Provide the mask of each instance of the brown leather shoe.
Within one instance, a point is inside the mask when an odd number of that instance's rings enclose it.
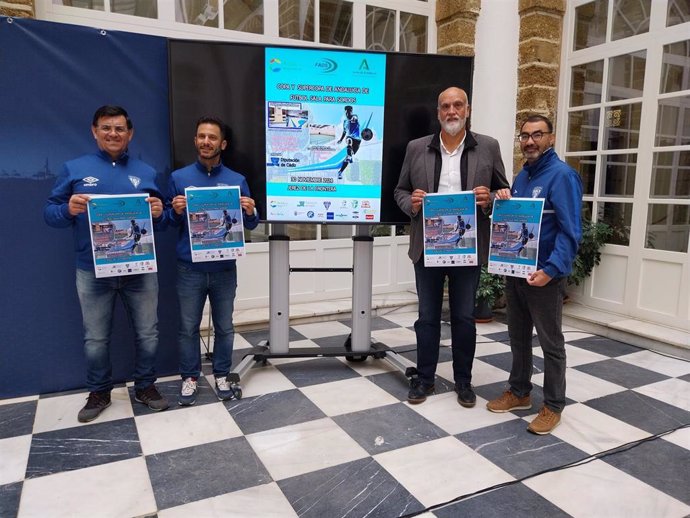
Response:
[[[541,435],[549,434],[561,421],[561,414],[553,411],[544,405],[540,410],[536,418],[529,424],[528,429],[530,432]]]
[[[532,406],[530,395],[519,397],[513,394],[511,390],[507,390],[498,398],[487,402],[487,409],[493,412],[499,413],[503,413],[515,410],[526,410],[531,408]]]

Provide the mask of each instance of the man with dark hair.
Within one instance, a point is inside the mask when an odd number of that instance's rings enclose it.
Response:
[[[517,138],[526,162],[512,186],[512,196],[521,197],[544,198],[544,204],[538,254],[538,270],[525,279],[507,276],[506,289],[509,334],[513,359],[508,388],[499,398],[487,402],[487,407],[492,413],[531,408],[532,342],[532,330],[535,326],[544,355],[544,403],[537,416],[528,426],[528,430],[537,434],[548,434],[559,424],[565,403],[565,386],[566,355],[562,325],[562,307],[568,276],[571,271],[582,233],[581,224],[582,183],[577,173],[559,158],[552,147],[554,142],[553,125],[549,119],[540,115],[533,115],[524,120]],[[497,192],[498,199],[510,199],[511,188]]]
[[[346,138],[347,153],[345,158],[338,173],[338,179],[342,179],[342,174],[349,164],[353,162],[354,155],[359,149],[361,142],[360,125],[359,120],[357,115],[353,113],[353,107],[349,105],[344,107],[345,115],[345,119],[343,122],[343,131],[340,138],[337,142],[340,144]]]
[[[439,355],[442,307],[445,281],[447,277],[451,318],[451,334],[454,380],[459,404],[466,408],[476,405],[476,397],[470,380],[476,344],[476,328],[473,314],[476,290],[480,274],[480,266],[425,267],[423,255],[424,230],[422,216],[422,204],[426,193],[474,191],[478,207],[476,226],[480,264],[486,263],[488,258],[491,191],[508,187],[498,143],[495,139],[469,131],[465,126],[470,113],[467,95],[461,88],[452,87],[442,91],[438,98],[437,116],[441,126],[440,132],[411,141],[408,145],[399,180],[394,195],[401,210],[411,217],[409,257],[414,264],[417,292],[419,299],[419,317],[414,326],[417,339],[417,374],[412,377],[407,401],[413,404],[422,403],[435,389],[435,373]]]
[[[207,295],[210,303],[214,329],[213,372],[218,400],[229,400],[235,398],[235,392],[227,377],[231,368],[234,336],[233,313],[237,281],[236,260],[224,260],[192,263],[189,231],[186,214],[187,202],[184,188],[193,187],[239,186],[241,191],[240,204],[244,214],[243,220],[245,228],[254,230],[260,221],[245,176],[222,165],[221,154],[227,147],[225,125],[220,119],[213,117],[202,117],[197,122],[194,142],[198,155],[196,162],[172,173],[170,183],[170,197],[166,209],[171,225],[179,229],[177,245],[177,289],[180,311],[178,339],[182,385],[178,401],[180,405],[186,406],[195,404],[197,392],[197,381],[201,373],[200,324]],[[232,225],[231,218],[225,210],[221,224],[226,228],[226,235]]]
[[[154,384],[156,378],[154,368],[158,337],[157,321],[158,281],[156,273],[99,278],[95,277],[87,211],[87,207],[91,194],[104,194],[119,195],[135,193],[147,193],[154,224],[160,230],[163,226],[163,207],[160,190],[155,181],[156,173],[150,166],[130,156],[127,151],[133,135],[133,127],[126,110],[117,106],[102,106],[94,114],[91,130],[99,149],[97,153],[86,155],[65,163],[44,209],[44,220],[51,226],[60,228],[72,227],[77,255],[76,260],[76,284],[82,312],[85,341],[84,346],[87,369],[87,386],[90,392],[86,404],[77,415],[80,422],[92,421],[111,404],[111,392],[113,385],[110,355],[110,338],[115,300],[118,293],[122,299],[135,332],[136,361],[134,374],[135,388],[135,400],[156,411],[168,408],[168,401],[160,395]]]

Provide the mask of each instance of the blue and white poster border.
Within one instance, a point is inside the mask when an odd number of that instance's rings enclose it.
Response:
[[[233,260],[245,255],[245,248],[243,218],[243,213],[240,202],[240,188],[235,186],[218,186],[216,187],[189,187],[185,189],[185,195],[187,199],[187,225],[190,243],[192,262],[203,262]]]
[[[423,205],[424,249],[424,265],[428,267],[459,266],[478,266],[476,223],[476,199],[473,191],[463,191],[456,193],[435,193],[425,195]]]
[[[544,203],[544,199],[536,198],[512,198],[507,200],[495,200],[493,208],[489,257],[488,269],[489,273],[522,278],[526,278],[537,270],[540,233]]]
[[[96,278],[102,278],[125,275],[131,275],[157,272],[156,254],[150,204],[146,202],[147,194],[127,194],[125,195],[91,195],[87,208],[95,274]]]

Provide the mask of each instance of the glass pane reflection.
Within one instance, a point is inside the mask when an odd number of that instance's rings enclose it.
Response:
[[[595,62],[580,65],[572,67],[571,97],[570,106],[574,107],[591,104],[599,103],[601,99],[603,76],[603,59]]]
[[[427,47],[427,17],[425,16],[400,12],[400,31],[399,52],[426,53]]]
[[[614,196],[631,197],[634,193],[634,188],[636,168],[637,154],[623,154],[621,155],[606,155],[602,157],[601,195],[608,196]]]
[[[587,151],[596,150],[599,130],[599,126],[600,108],[572,112],[569,114],[568,127],[568,144],[567,151]]]
[[[322,43],[348,47],[352,47],[352,32],[353,10],[352,2],[341,0],[320,0],[319,7],[320,36],[319,41]]]
[[[614,57],[609,60],[608,91],[607,99],[611,101],[642,97],[646,64],[646,51],[638,52]]]
[[[596,156],[568,156],[565,161],[574,169],[578,172],[583,184],[583,194],[588,195],[593,195],[594,191],[596,166]]]
[[[640,123],[641,119],[641,103],[633,103],[633,104],[611,107],[606,110],[605,123],[605,136],[604,143],[605,149],[630,149],[638,147]]]
[[[628,246],[629,242],[630,231],[632,215],[632,203],[624,203],[606,202],[598,204],[598,221],[608,224],[613,230],[613,234],[607,241],[607,243]]]
[[[607,22],[608,4],[608,0],[597,0],[580,6],[575,9],[575,33],[574,50],[578,50],[590,47],[604,43],[606,34]]]
[[[314,41],[314,26],[315,22],[314,13],[314,0],[308,0],[305,2],[302,0],[279,0],[279,37],[309,41]]]
[[[366,49],[374,51],[395,51],[395,19],[396,15],[395,11],[378,7],[366,6]]]
[[[612,40],[617,40],[628,37],[645,33],[649,31],[651,0],[615,0],[614,5],[612,36]]]
[[[650,189],[651,197],[656,198],[690,198],[690,151],[676,151],[674,152],[664,152],[654,153],[654,156]]]
[[[688,250],[688,239],[690,235],[690,206],[686,205],[672,205],[650,204],[648,210],[645,245],[646,248],[686,253]]]
[[[659,100],[657,116],[656,136],[655,143],[657,146],[690,145],[690,96],[682,96]]]
[[[669,44],[663,47],[662,69],[660,91],[662,93],[674,92],[687,89],[690,89],[690,39]]]

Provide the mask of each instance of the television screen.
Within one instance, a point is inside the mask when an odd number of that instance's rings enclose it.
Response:
[[[225,164],[246,177],[262,220],[270,222],[404,224],[410,221],[399,209],[393,197],[408,141],[439,130],[436,114],[437,95],[448,86],[461,86],[471,98],[472,58],[423,54],[380,53],[255,45],[239,43],[169,40],[169,59],[171,130],[174,168],[181,167],[197,159],[193,141],[196,120],[203,115],[216,115],[228,125],[228,145],[222,157]]]

